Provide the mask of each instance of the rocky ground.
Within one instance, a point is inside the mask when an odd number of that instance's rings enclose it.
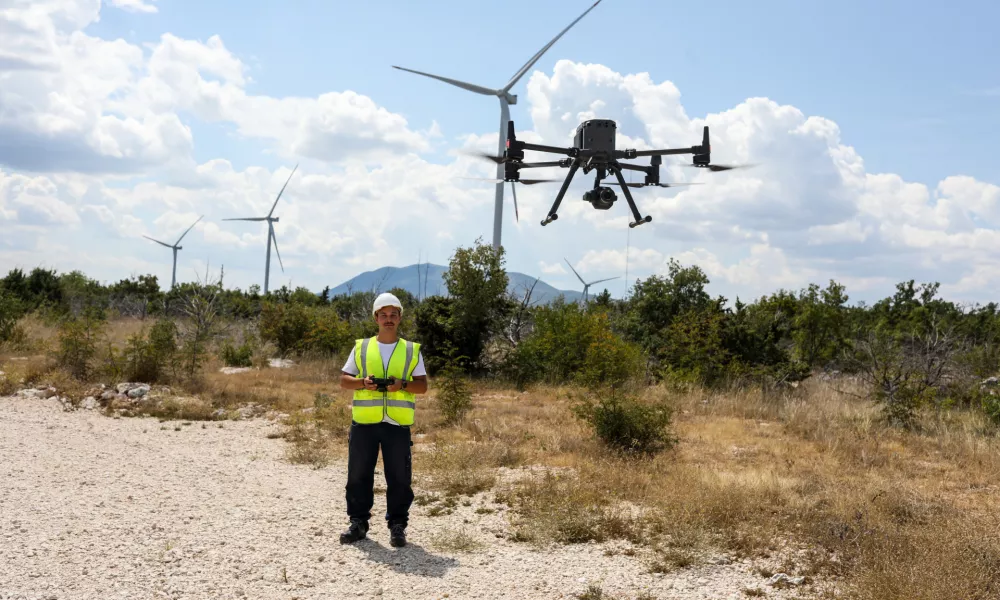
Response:
[[[319,470],[286,462],[284,440],[266,437],[283,429],[277,422],[259,418],[213,422],[161,422],[152,418],[109,418],[97,410],[66,406],[56,394],[24,393],[0,402],[0,599],[227,598],[233,599],[380,598],[576,598],[592,585],[602,588],[605,598],[714,599],[746,598],[757,589],[767,598],[809,598],[806,586],[771,585],[750,560],[732,561],[720,557],[706,564],[664,574],[649,573],[648,563],[614,545],[588,544],[541,550],[505,539],[505,510],[486,492],[449,514],[428,515],[429,506],[413,506],[408,548],[390,548],[386,527],[375,521],[370,539],[353,546],[341,546],[336,537],[345,524],[343,491],[346,463],[338,462]],[[384,512],[384,496],[377,495],[375,513]]]

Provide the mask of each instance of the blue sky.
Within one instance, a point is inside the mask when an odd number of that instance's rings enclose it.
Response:
[[[454,247],[492,236],[492,186],[458,182],[462,175],[488,175],[491,168],[454,157],[460,147],[490,148],[497,128],[498,101],[390,68],[394,64],[498,88],[543,44],[591,4],[586,0],[483,2],[255,2],[154,0],[155,12],[130,10],[143,0],[50,0],[42,5],[13,0],[14,11],[0,23],[25,36],[0,40],[0,55],[57,68],[12,70],[0,60],[0,134],[15,142],[0,143],[0,218],[12,233],[0,245],[0,270],[42,263],[62,269],[81,268],[106,281],[151,270],[169,283],[168,251],[140,241],[143,234],[173,239],[200,214],[207,215],[186,240],[177,275],[185,281],[210,264],[226,264],[227,280],[242,287],[261,282],[264,228],[221,223],[222,217],[263,215],[295,162],[302,164],[279,208],[278,236],[287,271],[271,280],[319,289],[383,264],[410,265],[418,254],[444,264]],[[576,287],[574,275],[559,265],[567,255],[589,279],[624,274],[624,243],[630,234],[629,279],[662,271],[670,256],[706,268],[718,294],[747,297],[834,277],[847,283],[854,299],[880,298],[902,279],[938,280],[952,297],[982,300],[1000,279],[1000,170],[991,145],[1000,135],[1000,43],[985,25],[1000,20],[996,3],[727,1],[709,5],[655,0],[604,0],[555,45],[514,88],[520,100],[511,110],[519,131],[553,143],[586,114],[617,119],[629,143],[687,146],[695,143],[702,118],[712,122],[715,158],[765,163],[763,168],[699,180],[710,185],[666,191],[637,190],[640,211],[655,215],[653,224],[627,232],[624,201],[606,214],[577,209],[579,189],[555,225],[538,226],[558,186],[520,188],[522,223],[514,224],[509,191],[503,211],[509,269],[540,275],[555,286]],[[663,180],[693,177],[682,169],[665,170]]]
[[[890,0],[807,3],[794,0],[723,1],[705,5],[651,0],[604,0],[534,66],[548,73],[559,58],[605,65],[620,73],[647,71],[655,81],[671,80],[680,88],[685,106],[692,115],[724,110],[751,96],[763,96],[836,121],[872,171],[898,172],[908,180],[932,183],[956,172],[996,181],[1000,172],[992,140],[1000,138],[1000,39],[983,24],[1000,22],[1000,4],[982,1],[935,2]],[[391,69],[392,63],[489,86],[503,84],[526,59],[588,6],[588,1],[537,2],[514,0],[502,3],[441,0],[422,2],[391,0],[374,3],[313,0],[292,2],[163,0],[156,16],[108,10],[88,31],[98,35],[154,43],[165,30],[193,40],[220,34],[229,49],[252,65],[253,91],[276,96],[314,96],[327,91],[350,89],[366,95],[421,129],[436,119],[446,136],[486,130],[493,126],[496,102]],[[197,148],[204,158],[216,157],[221,136]],[[242,152],[238,143],[224,148],[231,161]],[[259,161],[259,154],[248,152],[247,163]]]

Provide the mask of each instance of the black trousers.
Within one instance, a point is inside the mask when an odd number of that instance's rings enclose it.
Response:
[[[409,510],[414,498],[411,485],[412,477],[412,462],[410,428],[387,423],[369,424],[352,423],[349,434],[349,450],[346,498],[348,516],[352,520],[370,520],[374,499],[374,473],[380,448],[381,448],[385,475],[387,508],[386,519],[389,527],[395,524],[407,525]]]

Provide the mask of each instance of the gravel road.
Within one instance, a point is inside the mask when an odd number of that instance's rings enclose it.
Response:
[[[343,489],[346,465],[341,461],[319,470],[286,462],[283,440],[265,437],[282,427],[264,419],[185,425],[146,418],[113,419],[91,411],[64,412],[56,399],[0,398],[0,599],[210,598],[214,599],[401,598],[573,598],[595,583],[615,598],[705,599],[747,598],[743,588],[761,588],[769,598],[792,597],[797,591],[774,589],[745,562],[700,566],[664,575],[651,574],[639,558],[605,554],[606,545],[588,544],[541,551],[495,536],[505,526],[502,514],[476,514],[475,508],[490,502],[488,494],[448,515],[426,516],[426,507],[413,506],[408,548],[391,549],[384,524],[374,521],[370,539],[353,546],[341,546],[336,537],[345,524]],[[442,532],[465,532],[483,544],[475,551],[454,553],[434,549]],[[384,512],[384,495],[377,495],[375,514]]]

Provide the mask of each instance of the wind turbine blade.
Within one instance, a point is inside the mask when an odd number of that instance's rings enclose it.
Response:
[[[276,236],[272,230],[270,234],[273,242],[275,250],[282,272],[284,272],[282,260],[280,256],[280,252],[279,252],[277,243]]]
[[[194,222],[180,237],[174,245],[178,245],[181,241],[187,234],[204,216],[203,214],[200,218]]]
[[[589,283],[588,285],[596,285],[596,284],[616,279],[621,276],[614,276],[616,277],[612,277],[595,281]]]
[[[269,218],[272,214],[281,196],[295,172],[297,170],[298,164],[296,164],[288,178],[283,186],[279,192],[274,204],[272,206],[271,210],[268,215]]]
[[[567,263],[567,264],[578,278],[583,285],[587,286],[589,286],[588,285],[576,271],[569,262],[568,259],[563,258]]]
[[[571,28],[599,4],[601,0],[597,0],[592,6],[585,11],[557,35],[531,58],[511,79],[501,91],[508,92],[518,81],[541,57],[549,48],[553,45]]]
[[[496,96],[499,92],[496,90],[457,80],[431,74],[414,70],[393,65],[393,68],[409,72],[442,81],[466,90],[483,95]]]
[[[519,222],[519,215],[517,199],[516,194],[516,185],[511,181],[511,186],[515,211],[516,222]]]
[[[268,219],[265,216],[260,218],[232,218],[222,219],[222,221],[252,221],[256,222],[265,221]]]
[[[168,248],[172,248],[174,247],[158,240],[156,240],[148,236],[143,235],[145,238],[155,242],[164,246]]]

